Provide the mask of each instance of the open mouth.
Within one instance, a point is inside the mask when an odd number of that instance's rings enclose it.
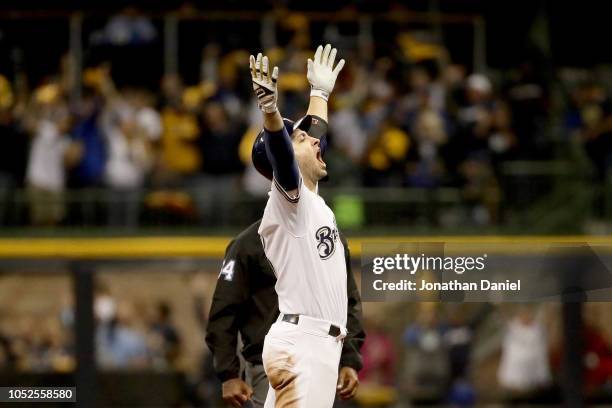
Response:
[[[326,165],[326,164],[323,160],[321,155],[321,151],[319,149],[316,153],[316,157],[318,161],[324,165]]]

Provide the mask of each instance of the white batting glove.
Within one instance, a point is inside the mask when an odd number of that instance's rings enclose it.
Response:
[[[265,113],[273,113],[277,111],[277,106],[278,94],[277,89],[278,67],[274,67],[270,74],[268,57],[259,53],[256,60],[252,54],[250,57],[250,68],[252,79],[252,83],[255,94],[258,100],[258,105],[261,111]]]
[[[327,101],[334,87],[337,76],[342,69],[345,63],[344,58],[339,61],[334,69],[333,66],[337,52],[336,48],[332,48],[330,44],[327,44],[324,49],[322,45],[317,48],[314,57],[314,61],[308,58],[307,65],[307,77],[311,87],[311,96],[319,96]]]

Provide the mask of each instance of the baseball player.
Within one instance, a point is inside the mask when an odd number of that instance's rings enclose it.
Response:
[[[213,355],[215,369],[222,384],[223,399],[229,405],[235,407],[250,406],[246,401],[250,400],[253,406],[259,408],[263,407],[269,385],[263,368],[261,356],[265,335],[279,314],[277,298],[274,288],[276,278],[265,255],[258,231],[261,221],[260,219],[238,235],[228,246],[213,297],[208,323],[206,341]],[[345,340],[342,352],[338,394],[341,399],[351,399],[358,387],[357,372],[363,367],[359,351],[365,337],[361,324],[361,305],[360,298],[351,269],[348,248],[343,240],[347,270],[347,288],[349,300],[347,322],[349,334]],[[245,361],[244,381],[240,372],[240,362],[237,353],[238,333],[240,333],[242,348],[240,352]]]
[[[278,297],[280,315],[265,337],[262,356],[264,368],[270,384],[265,407],[283,407],[328,408],[333,405],[343,341],[347,334],[347,275],[344,246],[339,239],[334,214],[318,194],[318,181],[327,176],[326,165],[322,158],[321,141],[303,129],[301,121],[292,128],[290,134],[277,108],[277,90],[278,68],[269,66],[268,58],[258,54],[257,58],[250,56],[252,83],[264,121],[263,141],[272,170],[273,181],[259,231],[266,256],[270,262],[277,280],[275,287]],[[309,59],[307,65],[307,78],[311,85],[310,101],[307,116],[311,124],[318,125],[327,122],[327,103],[338,75],[344,64],[343,59],[334,67],[337,50],[329,45],[317,48],[313,60]]]

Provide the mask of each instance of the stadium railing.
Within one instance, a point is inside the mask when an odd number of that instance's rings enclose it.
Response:
[[[414,188],[388,188],[343,187],[323,186],[321,193],[335,211],[339,226],[348,233],[429,234],[437,233],[448,234],[458,231],[462,233],[557,234],[563,233],[574,234],[585,232],[586,224],[593,219],[605,219],[612,215],[612,182],[600,184],[593,183],[588,174],[576,170],[576,166],[567,161],[516,161],[503,163],[500,167],[498,198],[490,201],[485,194],[479,200],[469,199],[460,187]],[[265,205],[265,192],[257,196],[243,192],[234,196],[216,195],[209,200],[225,210],[213,217],[203,211],[189,188],[143,190],[137,204],[129,211],[137,211],[134,225],[114,225],[109,220],[109,208],[117,204],[117,194],[109,195],[105,189],[87,188],[76,190],[67,190],[61,198],[67,216],[50,229],[30,227],[29,213],[30,197],[25,190],[5,191],[0,197],[0,222],[4,234],[24,233],[103,235],[139,233],[187,234],[236,232],[260,217]],[[478,210],[493,213],[497,217],[478,217]]]

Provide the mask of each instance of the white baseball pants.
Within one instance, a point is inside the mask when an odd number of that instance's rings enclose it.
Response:
[[[264,408],[331,408],[335,398],[339,364],[346,329],[341,327],[341,334],[336,337],[329,335],[330,322],[301,315],[298,324],[282,322],[282,313],[278,321],[272,325],[265,338],[262,356],[264,367],[270,384]]]

